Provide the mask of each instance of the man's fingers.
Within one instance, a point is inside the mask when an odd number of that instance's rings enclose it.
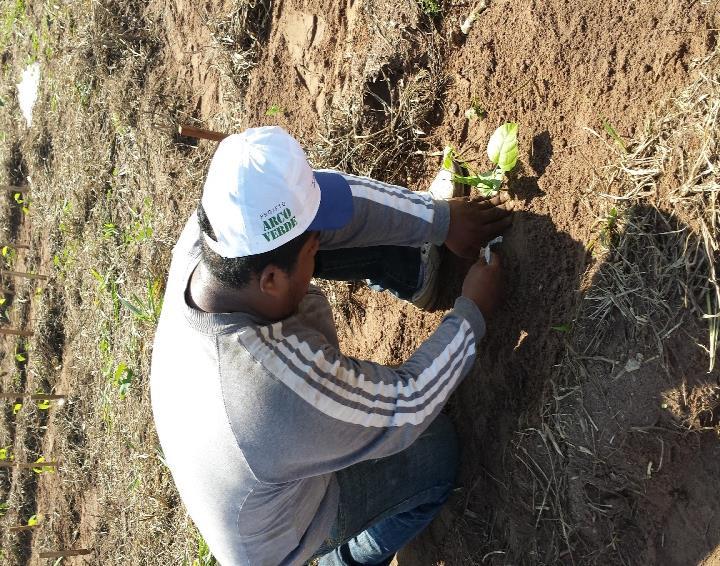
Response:
[[[485,223],[491,223],[496,221],[511,214],[512,210],[500,206],[496,206],[482,211],[482,221]]]
[[[507,193],[499,193],[491,198],[486,198],[478,202],[482,208],[489,208],[506,204],[511,200]]]
[[[512,215],[508,215],[494,222],[485,225],[484,230],[489,234],[489,238],[491,239],[500,234],[506,229],[511,226],[514,218]]]

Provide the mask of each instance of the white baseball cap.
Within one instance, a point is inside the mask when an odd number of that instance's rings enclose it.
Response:
[[[273,126],[248,129],[242,133],[231,135],[221,141],[211,161],[202,196],[202,205],[216,238],[204,235],[208,246],[222,257],[233,258],[263,253],[277,248],[309,230],[329,230],[342,228],[350,221],[353,209],[350,187],[344,177],[338,173],[327,171],[312,171],[300,144],[282,128]]]

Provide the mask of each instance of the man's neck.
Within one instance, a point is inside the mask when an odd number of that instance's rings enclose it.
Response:
[[[210,313],[229,313],[242,312],[263,320],[272,322],[286,318],[288,314],[279,311],[277,300],[262,294],[256,281],[252,281],[240,289],[227,285],[214,276],[201,259],[191,276],[185,293],[187,305],[199,310]]]

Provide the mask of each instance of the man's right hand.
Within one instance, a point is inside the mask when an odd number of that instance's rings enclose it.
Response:
[[[489,265],[482,257],[472,265],[464,280],[462,290],[462,296],[469,298],[477,305],[484,317],[491,316],[499,305],[502,298],[503,284],[502,270],[500,258],[497,254],[491,252]]]

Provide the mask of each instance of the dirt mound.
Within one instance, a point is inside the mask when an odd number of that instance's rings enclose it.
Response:
[[[456,6],[435,21],[418,12],[415,2],[394,4],[389,14],[387,4],[378,0],[336,7],[328,11],[287,1],[277,5],[266,53],[254,75],[245,102],[248,126],[278,121],[312,146],[330,111],[355,97],[355,112],[371,113],[376,110],[366,92],[375,92],[383,71],[391,75],[389,93],[397,92],[435,57],[440,59],[448,86],[442,104],[424,116],[423,128],[430,127],[418,148],[437,152],[446,140],[459,147],[464,156],[484,163],[484,143],[498,123],[509,119],[520,123],[522,169],[509,186],[523,206],[503,247],[508,275],[507,304],[492,322],[475,370],[459,390],[450,407],[465,446],[462,480],[465,490],[452,517],[448,512],[445,523],[456,529],[449,536],[442,524],[402,555],[400,563],[427,564],[429,555],[452,564],[472,564],[487,556],[487,561],[541,563],[591,559],[592,553],[616,540],[617,551],[604,554],[605,559],[679,564],[703,558],[693,534],[676,526],[661,479],[641,495],[607,512],[617,520],[603,527],[593,515],[569,506],[567,532],[579,532],[584,542],[540,541],[542,516],[531,504],[543,506],[542,496],[527,493],[529,509],[518,509],[507,489],[509,477],[529,474],[510,447],[520,429],[537,423],[543,394],[553,392],[553,379],[566,354],[566,329],[578,321],[581,294],[596,283],[583,273],[599,264],[589,251],[599,234],[598,221],[609,209],[594,196],[607,183],[603,168],[616,157],[612,138],[603,132],[603,124],[626,140],[640,133],[648,109],[689,82],[691,62],[715,47],[711,5],[686,2],[669,7],[646,2],[567,5],[563,2],[493,3],[482,13],[467,38],[458,31],[466,11]],[[350,353],[388,363],[403,361],[433,329],[441,313],[424,314],[387,296],[360,290],[341,297],[354,306],[337,315],[343,346]],[[659,409],[657,380],[643,390],[639,377],[625,386],[592,396],[583,390],[587,410],[623,410],[633,417],[622,426],[655,426]],[[611,476],[617,466],[635,470],[650,451],[657,466],[657,441],[627,431],[627,439],[616,434],[615,459],[607,464]],[[711,450],[702,450],[694,461],[697,481],[685,491],[696,506],[707,494],[694,488],[713,477]],[[692,449],[666,439],[665,474],[680,473]],[[438,163],[426,158],[405,180],[411,188],[423,189]],[[639,348],[617,325],[615,337],[623,350],[598,354],[623,358]],[[679,539],[671,554],[665,547],[655,521],[670,523],[666,536]],[[487,112],[486,120],[468,121],[464,111],[473,105]],[[376,133],[379,128],[358,118],[355,134]],[[272,103],[287,109],[286,114],[268,119],[264,111]],[[373,175],[398,182],[396,169],[373,170]],[[584,488],[598,497],[598,506],[607,505],[602,485]],[[289,22],[307,21],[306,32],[288,31]],[[666,365],[662,359],[646,369],[653,375]],[[654,517],[648,524],[639,514],[640,507]],[[589,129],[600,131],[608,143],[601,141]],[[452,289],[461,273],[446,281]],[[620,538],[618,524],[630,529]],[[385,94],[386,108],[394,99]]]

